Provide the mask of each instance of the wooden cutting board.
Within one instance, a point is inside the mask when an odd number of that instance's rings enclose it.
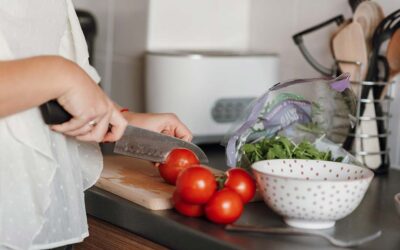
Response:
[[[124,156],[111,155],[107,156],[104,156],[104,167],[100,178],[96,184],[96,186],[149,209],[154,210],[160,210],[169,209],[173,207],[171,200],[175,187],[166,183],[160,176],[157,168],[151,162]],[[216,174],[223,173],[216,169],[210,169]]]
[[[172,208],[171,198],[175,187],[164,182],[160,176],[157,169],[151,162],[124,156],[119,156],[112,155],[108,156],[104,156],[104,167],[100,178],[96,184],[96,186],[107,191],[152,210],[160,210]]]

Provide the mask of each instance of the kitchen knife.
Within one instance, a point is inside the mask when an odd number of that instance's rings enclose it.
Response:
[[[191,150],[198,158],[200,162],[205,164],[208,163],[208,159],[204,152],[196,145],[192,143],[170,136],[155,132],[132,126],[127,126],[127,127],[121,139],[116,142],[114,149],[114,153],[115,153],[142,159],[154,162],[158,162],[162,163],[165,162],[169,152],[176,148],[185,148]]]
[[[205,164],[208,163],[208,159],[204,152],[196,145],[174,137],[128,125],[121,139],[117,141],[114,150],[115,153],[121,154],[154,162],[165,162],[169,152],[175,148],[185,148],[191,150],[198,158],[200,162]],[[67,112],[55,100],[43,104],[40,108],[46,124],[60,124],[68,121],[72,116]]]

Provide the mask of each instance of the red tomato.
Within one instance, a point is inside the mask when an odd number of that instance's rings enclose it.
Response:
[[[187,216],[192,217],[198,217],[204,214],[204,207],[201,205],[186,203],[188,202],[183,201],[177,193],[178,192],[174,192],[173,197],[174,208],[180,213]]]
[[[179,176],[176,183],[176,191],[181,198],[186,202],[194,204],[203,204],[207,202],[215,192],[217,185],[214,175],[208,169],[201,165],[194,165],[182,171]]]
[[[161,164],[158,169],[161,176],[166,182],[170,184],[175,185],[178,176],[180,172],[190,166],[195,164],[199,164],[199,161],[196,155],[191,151],[187,149],[182,148],[178,148],[171,151],[167,158],[165,163]]]
[[[232,223],[237,220],[240,216],[243,210],[243,203],[241,198],[239,194],[232,190],[227,188],[224,188],[214,194],[205,207],[205,213],[207,218],[211,221],[215,223],[222,224],[227,224]]]
[[[256,185],[255,182],[252,177],[246,170],[239,168],[234,168],[232,169],[231,169],[226,172],[227,178],[224,184],[224,186],[231,189],[235,191],[241,196],[243,203],[247,203],[248,202],[254,197],[256,189]]]

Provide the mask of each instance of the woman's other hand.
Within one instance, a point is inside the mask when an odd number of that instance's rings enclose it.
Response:
[[[69,85],[66,89],[57,99],[60,105],[74,117],[71,120],[59,125],[53,125],[51,128],[55,131],[74,137],[79,140],[86,141],[94,141],[98,142],[107,141],[109,142],[118,140],[122,135],[127,125],[127,122],[113,103],[95,82],[77,65],[71,62],[65,62],[65,73],[69,81]]]
[[[157,132],[162,133],[182,139],[187,141],[191,141],[193,137],[191,132],[179,119],[175,114],[167,113],[156,114],[152,113],[139,113],[126,112],[122,113],[124,117],[128,122],[128,124],[146,129]]]

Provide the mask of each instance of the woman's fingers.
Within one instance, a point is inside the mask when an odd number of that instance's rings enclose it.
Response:
[[[104,135],[103,141],[105,141],[110,142],[119,140],[122,136],[126,128],[127,124],[127,122],[121,114],[121,113],[116,110],[112,113],[110,121],[111,128],[105,136]]]
[[[177,127],[175,131],[175,135],[176,137],[186,141],[192,141],[193,137],[191,132],[187,127],[182,124],[182,125]]]
[[[90,122],[75,130],[69,131],[64,133],[67,135],[75,137],[77,136],[84,135],[88,133],[92,130],[93,130],[96,125],[96,123],[90,123]]]
[[[87,141],[91,141],[102,142],[104,137],[107,132],[109,127],[109,123],[111,114],[107,114],[94,126],[92,130],[87,133],[83,135],[76,136],[76,137],[78,140]]]
[[[180,120],[175,114],[171,113],[167,114],[163,114],[163,119],[165,119],[165,122],[161,132],[168,135],[173,136],[186,141],[191,141],[193,137],[191,132]]]
[[[170,136],[175,136],[175,133],[173,129],[165,129],[160,132],[160,133]]]
[[[52,129],[55,131],[62,133],[65,133],[69,131],[73,131],[78,129],[86,125],[91,121],[90,119],[86,119],[79,117],[74,117],[67,122],[60,124],[56,125],[52,125],[51,128]]]
[[[193,137],[189,129],[183,125],[181,124],[176,124],[175,127],[170,126],[170,127],[163,129],[160,133],[164,134],[169,136],[176,137],[183,140],[188,141],[190,142],[193,138]]]
[[[193,138],[191,131],[175,116],[175,123],[174,136],[183,140],[188,141],[190,142]]]
[[[127,121],[123,117],[117,109],[112,109],[104,115],[98,116],[94,119],[86,122],[82,119],[77,118],[73,118],[69,121],[63,124],[59,125],[53,125],[52,128],[56,131],[61,132],[67,135],[75,137],[79,140],[86,141],[94,141],[99,142],[106,141],[111,142],[120,139],[124,132],[127,125]]]

